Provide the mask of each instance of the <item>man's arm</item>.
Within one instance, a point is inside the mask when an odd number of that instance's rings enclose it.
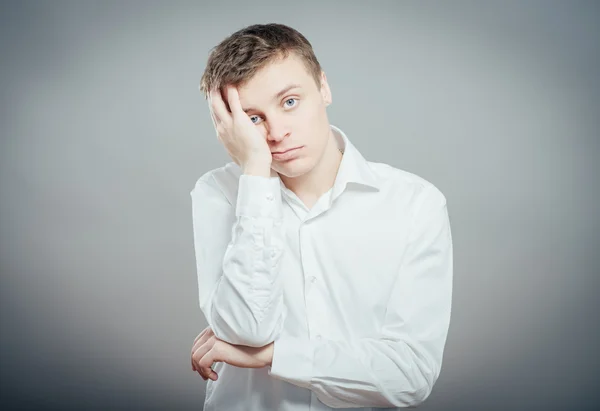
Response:
[[[414,220],[410,243],[388,302],[384,325],[377,336],[348,341],[334,340],[311,340],[282,334],[274,343],[274,350],[270,375],[296,385],[312,390],[323,403],[331,407],[401,407],[414,406],[424,401],[429,395],[440,373],[444,348],[450,321],[453,269],[452,239],[445,197],[436,189],[430,189],[428,199]]]
[[[283,285],[279,273],[280,261],[283,250],[282,206],[279,178],[241,174],[239,181],[237,203],[234,208],[216,186],[200,179],[192,192],[193,226],[200,307],[216,337],[229,343],[254,347],[261,347],[273,341],[282,330],[286,313],[283,301]]]

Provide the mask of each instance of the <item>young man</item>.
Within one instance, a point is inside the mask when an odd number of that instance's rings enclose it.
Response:
[[[327,80],[306,38],[290,27],[274,24],[249,26],[229,36],[211,52],[200,88],[206,94],[217,134],[233,161],[200,177],[191,193],[200,306],[209,326],[193,341],[192,368],[208,380],[204,410],[269,410],[292,411],[416,406],[428,397],[440,373],[450,319],[453,269],[452,241],[446,199],[436,187],[420,177],[385,164],[366,161],[342,130],[329,124],[326,108],[333,101]],[[376,145],[378,135],[368,137]]]

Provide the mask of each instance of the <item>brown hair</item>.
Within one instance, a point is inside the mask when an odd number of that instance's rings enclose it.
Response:
[[[211,50],[206,67],[200,82],[200,89],[206,98],[210,90],[228,85],[240,86],[251,79],[260,69],[277,58],[285,58],[292,52],[296,53],[304,62],[307,69],[314,79],[319,88],[321,84],[321,67],[315,55],[311,44],[300,32],[288,26],[281,24],[272,23],[270,24],[257,24],[245,27],[232,34]]]

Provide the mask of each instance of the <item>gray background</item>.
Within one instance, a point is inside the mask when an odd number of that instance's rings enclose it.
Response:
[[[1,107],[0,220],[1,403],[20,409],[202,409],[205,383],[190,367],[192,339],[206,326],[198,305],[189,193],[199,175],[230,160],[215,135],[198,85],[210,48],[235,30],[252,23],[280,22],[294,26],[309,38],[328,75],[333,94],[329,120],[343,129],[367,158],[416,173],[436,184],[448,198],[455,248],[454,306],[442,374],[423,410],[580,410],[598,407],[598,291],[600,267],[599,171],[599,1],[523,1],[233,2],[51,1],[3,2],[0,8]]]

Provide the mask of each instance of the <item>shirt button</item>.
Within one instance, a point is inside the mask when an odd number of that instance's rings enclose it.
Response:
[[[317,280],[316,277],[315,278],[314,276],[310,278],[310,282],[314,284],[316,281]]]
[[[272,201],[274,198],[274,197],[272,193],[268,193],[266,196],[266,198],[268,201]]]
[[[321,340],[322,338],[322,336],[320,335],[318,335],[316,336],[317,340]]]
[[[277,250],[272,250],[271,253],[271,258],[275,258],[277,255]]]

